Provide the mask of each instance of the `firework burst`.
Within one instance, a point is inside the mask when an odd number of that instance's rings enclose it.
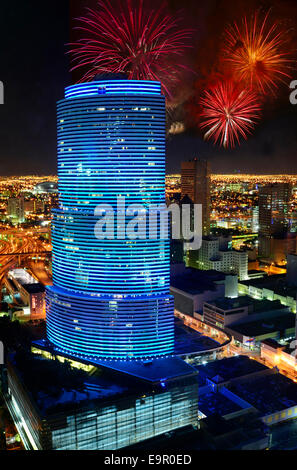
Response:
[[[279,82],[284,82],[286,78],[290,78],[290,70],[292,67],[292,62],[289,58],[288,45],[288,34],[279,28],[278,24],[275,23],[270,26],[268,23],[268,12],[262,20],[256,12],[248,22],[246,16],[240,25],[235,24],[226,29],[225,34],[225,43],[224,50],[225,60],[229,65],[233,73],[236,80],[242,81],[248,86],[263,94],[270,92],[274,92]]]
[[[146,11],[143,6],[143,0],[138,1],[136,7],[132,0],[112,6],[109,0],[99,0],[97,10],[89,9],[87,15],[79,19],[80,24],[78,28],[85,36],[77,42],[70,45],[74,65],[71,70],[81,69],[86,70],[81,80],[92,80],[96,74],[109,72],[116,73],[123,72],[127,74],[129,79],[161,80],[165,94],[170,97],[170,88],[178,79],[180,71],[185,67],[179,63],[179,59],[184,53],[187,46],[185,42],[191,35],[191,29],[180,29],[179,25],[180,21],[165,13],[165,7],[163,6],[156,10]]]
[[[201,125],[202,130],[206,131],[204,138],[208,140],[213,139],[214,143],[218,143],[226,148],[229,147],[234,147],[236,143],[240,143],[240,137],[247,139],[248,134],[252,131],[255,123],[259,117],[261,107],[257,94],[250,90],[243,90],[233,81],[230,80],[225,82],[221,82],[209,90],[205,91],[200,103],[202,107],[201,120]]]

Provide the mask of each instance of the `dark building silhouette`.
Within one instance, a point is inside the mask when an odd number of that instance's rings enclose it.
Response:
[[[291,193],[291,185],[288,183],[276,183],[262,186],[259,191],[259,256],[267,258],[273,257],[273,238],[285,238],[289,228],[289,220],[288,216],[289,204]]]
[[[196,158],[192,160],[182,162],[181,167],[181,199],[187,196],[196,204],[201,204],[202,206],[203,235],[208,235],[210,231],[210,208],[211,204],[210,193],[210,165],[207,161]]]

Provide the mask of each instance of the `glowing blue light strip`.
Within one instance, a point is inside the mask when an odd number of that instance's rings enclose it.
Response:
[[[67,99],[104,94],[108,95],[113,94],[117,94],[124,95],[122,94],[161,95],[161,86],[159,82],[149,81],[121,80],[116,80],[114,81],[97,81],[75,85],[66,88],[65,93],[65,98]]]
[[[174,328],[172,320],[173,300],[171,296],[160,296],[154,299],[118,299],[113,301],[101,300],[90,296],[87,303],[86,298],[76,294],[72,295],[69,291],[53,287],[47,287],[47,308],[48,312],[47,323],[48,337],[56,345],[77,354],[89,354],[93,356],[118,359],[128,357],[138,358],[146,356],[158,356],[172,353],[174,348]]]
[[[169,240],[150,240],[148,236],[147,240],[118,240],[115,233],[115,240],[96,240],[94,231],[97,218],[90,212],[75,212],[55,210],[52,225],[53,259],[53,277],[55,285],[82,292],[94,292],[98,291],[102,294],[122,294],[124,285],[125,294],[152,294],[168,292],[170,271],[169,267],[170,257]],[[159,232],[159,222],[156,227]]]
[[[137,202],[158,204],[165,201],[165,114],[164,97],[161,95],[150,98],[146,96],[127,96],[122,103],[122,98],[100,95],[95,98],[91,97],[81,98],[73,100],[62,100],[58,105],[58,161],[60,200],[64,208],[69,207],[81,207],[86,204],[89,210],[102,203],[113,203],[119,193],[127,198],[127,204]]]

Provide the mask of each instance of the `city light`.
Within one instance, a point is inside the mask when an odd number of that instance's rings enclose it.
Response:
[[[208,2],[164,0],[163,4],[149,0],[91,0],[67,2],[42,0],[32,7],[31,2],[1,2],[2,35],[0,91],[1,155],[0,200],[0,457],[44,452],[95,451],[98,465],[118,464],[134,469],[143,465],[186,465],[197,469],[206,450],[212,460],[220,455],[213,451],[258,451],[265,461],[276,450],[297,450],[297,184],[296,139],[297,117],[294,95],[297,82],[296,2],[270,0],[255,8],[255,2]]]

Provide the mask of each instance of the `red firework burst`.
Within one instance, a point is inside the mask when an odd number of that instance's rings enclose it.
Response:
[[[145,11],[143,5],[143,0],[137,3],[137,8],[132,0],[119,4],[114,8],[108,0],[99,0],[97,10],[89,9],[87,15],[79,19],[81,26],[77,27],[86,36],[70,46],[74,65],[71,70],[82,68],[87,69],[81,80],[92,80],[96,74],[110,72],[114,73],[125,72],[130,79],[144,79],[161,81],[165,95],[170,96],[169,86],[178,79],[178,71],[185,67],[178,63],[178,58],[184,54],[186,45],[184,41],[190,37],[191,29],[179,29],[179,20],[164,12],[164,5],[157,10]]]
[[[261,107],[257,94],[250,90],[242,90],[233,80],[220,83],[209,90],[205,91],[201,101],[202,110],[201,117],[201,128],[206,131],[204,138],[208,140],[213,139],[215,143],[219,143],[226,148],[229,147],[234,147],[236,142],[240,144],[240,136],[247,140],[247,136],[254,127],[255,123],[259,117]]]
[[[248,86],[253,88],[262,93],[273,92],[279,82],[281,82],[290,77],[289,70],[293,62],[289,59],[288,44],[288,34],[280,29],[276,23],[269,27],[268,20],[268,12],[262,20],[256,12],[248,22],[246,16],[239,27],[236,23],[225,30],[226,36],[224,49],[226,62],[229,64],[236,80],[242,81]]]

